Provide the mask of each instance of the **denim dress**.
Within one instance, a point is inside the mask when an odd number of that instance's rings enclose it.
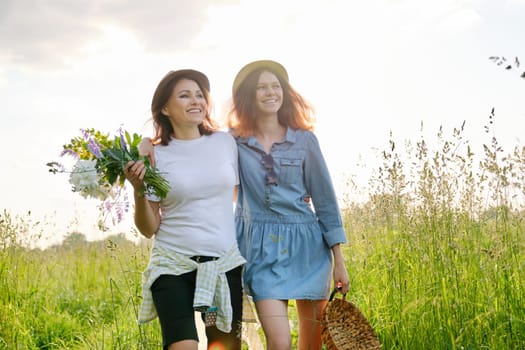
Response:
[[[266,154],[263,147],[256,141],[255,137],[237,138],[239,154],[239,172],[240,178],[239,195],[235,211],[237,239],[241,253],[247,261],[243,277],[247,293],[256,301],[266,299],[308,299],[312,300],[327,299],[331,287],[332,273],[332,260],[331,247],[338,243],[347,243],[337,200],[331,178],[316,137],[312,132],[288,128],[284,141],[273,144],[270,154],[273,159],[273,170],[277,178],[277,184],[267,184],[265,178],[271,170],[263,166],[262,159]],[[304,198],[311,195],[311,203],[306,203]]]

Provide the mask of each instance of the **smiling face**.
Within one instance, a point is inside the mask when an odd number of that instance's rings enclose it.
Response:
[[[170,121],[175,129],[182,128],[190,128],[195,127],[202,123],[207,113],[208,104],[204,95],[199,86],[195,81],[186,79],[181,79],[174,87],[171,95],[166,104],[162,109],[162,113],[169,117]]]
[[[283,90],[277,76],[268,71],[263,71],[260,75],[256,87],[256,102],[258,114],[263,115],[276,115],[278,111],[282,107]]]

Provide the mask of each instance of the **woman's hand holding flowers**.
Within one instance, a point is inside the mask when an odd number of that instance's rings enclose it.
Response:
[[[124,168],[124,173],[126,178],[130,183],[133,187],[135,191],[139,193],[143,192],[144,181],[144,177],[146,172],[146,169],[143,161],[129,161]]]

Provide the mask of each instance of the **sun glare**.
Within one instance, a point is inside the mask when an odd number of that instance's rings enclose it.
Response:
[[[135,57],[143,52],[143,46],[135,36],[130,32],[118,26],[111,24],[99,24],[100,35],[85,44],[80,50],[82,55],[80,60],[77,56],[74,61],[72,58],[66,59],[68,65],[77,70],[84,70],[86,66],[93,67],[109,67],[120,66],[130,62],[130,57]]]

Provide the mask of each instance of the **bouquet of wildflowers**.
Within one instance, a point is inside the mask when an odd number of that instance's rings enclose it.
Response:
[[[69,181],[72,186],[72,191],[77,192],[85,198],[94,198],[102,201],[101,211],[112,217],[114,224],[121,221],[125,212],[129,210],[129,203],[126,191],[123,191],[125,181],[124,168],[129,161],[142,160],[147,168],[144,179],[143,193],[152,194],[164,199],[170,189],[169,183],[163,178],[158,170],[150,165],[148,157],[139,156],[138,145],[142,137],[136,133],[131,136],[128,132],[119,129],[119,134],[111,139],[110,135],[93,129],[81,129],[81,135],[70,140],[68,144],[63,145],[63,150],[60,155],[62,157],[67,155],[73,157],[76,161],[71,170],[67,170],[64,165],[58,162],[46,163],[51,173],[70,173]],[[103,227],[103,221],[99,226]]]

